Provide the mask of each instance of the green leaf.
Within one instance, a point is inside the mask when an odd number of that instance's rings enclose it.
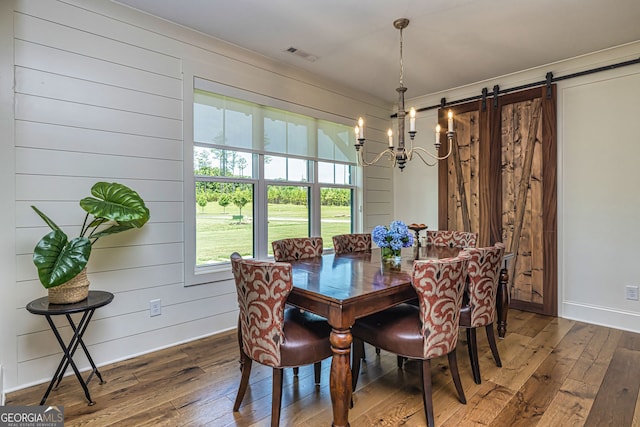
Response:
[[[60,227],[54,222],[46,215],[37,208],[35,206],[31,205],[31,207],[43,220],[52,230],[56,230],[61,231]]]
[[[34,250],[33,261],[37,268],[40,281],[45,288],[51,288],[62,284],[73,278],[82,271],[88,262],[91,251],[91,244],[88,238],[80,237],[69,241],[65,233],[59,230],[54,230],[46,235],[39,241]]]
[[[136,227],[140,227],[148,221],[149,217],[149,211],[141,197],[135,191],[124,185],[117,183],[98,182],[92,187],[91,192],[94,197],[89,197],[83,198],[80,202],[80,206],[87,212],[97,218],[104,218],[118,222],[128,222]]]
[[[139,228],[129,223],[122,223],[120,224],[112,226],[90,236],[92,239],[96,239],[102,237],[113,234],[115,234],[134,228]]]

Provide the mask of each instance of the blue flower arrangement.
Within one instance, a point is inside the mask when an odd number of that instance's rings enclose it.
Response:
[[[386,226],[378,225],[372,231],[372,241],[381,248],[388,248],[397,253],[403,247],[412,247],[414,239],[407,226],[404,222],[397,220],[391,222],[388,228]]]

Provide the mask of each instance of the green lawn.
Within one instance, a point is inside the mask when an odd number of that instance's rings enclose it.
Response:
[[[252,240],[253,230],[252,214],[253,210],[252,204],[247,205],[242,209],[243,221],[239,222],[233,219],[233,215],[239,215],[238,207],[231,205],[224,209],[215,202],[210,202],[203,208],[196,206],[196,228],[197,264],[200,265],[213,262],[228,261],[231,253],[236,251],[245,256],[253,256]],[[269,214],[268,235],[268,251],[271,255],[271,241],[284,238],[308,236],[307,207],[287,204],[269,204],[268,209]],[[332,235],[351,233],[350,216],[350,206],[321,206],[321,213],[322,217],[321,226],[325,249],[332,247]]]

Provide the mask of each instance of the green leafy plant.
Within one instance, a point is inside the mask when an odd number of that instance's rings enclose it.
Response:
[[[40,281],[45,288],[50,288],[58,286],[77,276],[87,265],[91,252],[92,245],[101,237],[122,232],[130,229],[142,227],[150,218],[149,210],[137,192],[124,185],[117,183],[97,182],[91,189],[92,196],[83,198],[78,204],[87,212],[79,236],[70,240],[56,223],[34,206],[30,206],[52,230],[39,241],[34,249],[33,262],[37,268]]]

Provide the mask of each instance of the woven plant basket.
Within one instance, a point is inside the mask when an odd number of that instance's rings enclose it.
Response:
[[[90,283],[87,277],[86,268],[85,268],[75,277],[61,285],[48,289],[48,295],[49,303],[54,304],[68,304],[82,301],[88,297],[89,285]]]

